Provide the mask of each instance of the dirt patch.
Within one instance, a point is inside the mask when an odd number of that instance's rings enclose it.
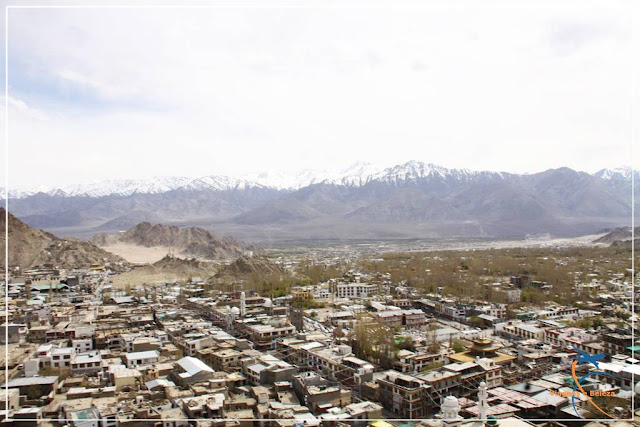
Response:
[[[119,243],[121,242],[102,247],[105,250],[121,257],[132,263],[153,263],[163,258],[172,249],[165,247],[145,247],[127,243]]]

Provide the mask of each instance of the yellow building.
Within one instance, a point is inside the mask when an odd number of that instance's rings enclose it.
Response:
[[[303,301],[312,300],[313,298],[313,294],[311,291],[303,290],[305,291],[300,290],[302,291],[294,291],[292,295],[293,295],[293,299],[297,301]]]
[[[450,361],[460,363],[471,362],[475,361],[477,357],[490,359],[497,364],[502,365],[510,365],[517,357],[498,352],[497,350],[501,348],[499,345],[494,345],[493,340],[484,338],[473,340],[473,345],[466,351],[454,354],[449,356]]]
[[[92,263],[89,269],[89,270],[98,271],[104,270],[104,266],[103,266],[99,263]]]

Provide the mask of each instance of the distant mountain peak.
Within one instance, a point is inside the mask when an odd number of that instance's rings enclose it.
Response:
[[[255,188],[283,190],[296,190],[312,185],[321,183],[353,187],[365,185],[372,181],[391,183],[414,182],[432,179],[460,180],[465,181],[481,178],[491,177],[502,178],[502,172],[476,171],[464,168],[452,169],[429,162],[411,160],[404,163],[385,168],[365,161],[358,161],[344,168],[317,170],[309,169],[296,172],[285,172],[272,170],[236,177],[221,175],[209,175],[197,178],[160,176],[147,179],[113,179],[66,186],[41,186],[10,189],[9,198],[19,199],[39,194],[55,197],[87,197],[96,198],[110,196],[130,196],[134,194],[158,194],[176,190],[197,191],[225,191]],[[629,166],[607,169],[603,169],[591,175],[602,180],[623,182],[631,180],[632,174],[638,178],[640,173]],[[566,173],[580,173],[567,167],[555,170]],[[527,176],[531,174],[525,173],[518,175]],[[3,195],[6,189],[0,188]]]
[[[626,165],[615,168],[608,168],[602,169],[593,174],[593,176],[603,179],[608,180],[631,180],[632,174],[635,174],[636,178],[639,174],[639,170],[635,170],[630,166]]]

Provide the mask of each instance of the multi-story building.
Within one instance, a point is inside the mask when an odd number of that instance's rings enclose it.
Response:
[[[533,324],[528,323],[514,322],[508,322],[501,327],[500,328],[496,327],[496,330],[500,330],[503,334],[514,338],[525,339],[535,339],[541,341],[544,339],[544,329],[541,328]]]
[[[401,372],[406,373],[413,373],[420,372],[425,368],[431,365],[440,364],[444,364],[447,355],[443,353],[433,353],[417,352],[405,350],[400,350],[397,356],[397,360],[394,367]]]
[[[89,338],[78,338],[76,339],[72,339],[72,347],[78,352],[86,352],[92,350],[93,350],[93,340]]]
[[[378,292],[378,285],[365,283],[339,283],[335,285],[335,293],[338,298],[366,298],[372,296]]]
[[[626,354],[631,356],[631,350],[628,349],[633,345],[633,336],[629,334],[613,333],[610,333],[601,335],[603,348],[604,353],[610,356],[618,354]]]
[[[254,343],[255,350],[265,350],[275,348],[275,340],[292,335],[296,332],[295,326],[291,325],[286,316],[266,316],[258,318],[239,319],[234,322],[234,326],[238,335],[245,336]]]
[[[102,357],[98,351],[92,351],[85,353],[77,354],[71,362],[70,367],[72,375],[90,375],[102,371]]]
[[[427,324],[427,318],[425,314],[422,310],[414,309],[409,310],[392,310],[382,311],[374,314],[375,317],[382,321],[390,327],[403,327],[407,329],[418,328]]]
[[[159,355],[157,351],[153,350],[152,351],[148,351],[129,353],[124,353],[124,360],[127,368],[133,368],[150,365],[159,362]]]
[[[242,371],[252,385],[269,384],[281,381],[291,381],[294,375],[298,373],[298,368],[280,359],[271,355],[265,354],[257,360],[250,361],[243,365]]]
[[[600,340],[598,336],[591,334],[580,328],[571,327],[569,328],[545,329],[543,340],[547,343],[562,347],[568,347],[577,348],[591,354],[597,354],[602,346],[599,343]],[[594,343],[598,343],[598,345],[593,345]]]
[[[315,412],[320,412],[323,408],[330,407],[342,407],[351,403],[352,398],[351,391],[334,385],[330,385],[327,380],[313,372],[305,372],[297,375],[293,379],[293,388],[299,400],[310,409]]]
[[[543,310],[538,313],[539,318],[544,319],[569,318],[567,317],[574,318],[578,317],[579,311],[577,307],[567,306],[560,306],[562,307],[557,307],[546,310]]]
[[[231,372],[240,370],[241,365],[240,361],[244,354],[231,348],[217,349],[211,349],[200,350],[196,355],[197,358],[203,361],[217,371]]]
[[[374,370],[374,366],[368,362],[358,358],[353,355],[351,347],[347,345],[329,346],[317,341],[308,341],[291,338],[276,342],[276,349],[283,359],[297,366],[302,366],[324,376],[332,381],[350,381],[359,382],[368,380]]]
[[[377,385],[377,400],[382,406],[400,418],[409,419],[424,418],[427,416],[430,405],[427,396],[431,388],[424,380],[395,371],[389,370],[376,375],[375,381]]]
[[[74,357],[76,353],[76,349],[73,347],[64,347],[62,348],[56,348],[52,349],[50,353],[51,363],[51,367],[57,369],[64,368],[68,368],[71,366],[71,362]]]

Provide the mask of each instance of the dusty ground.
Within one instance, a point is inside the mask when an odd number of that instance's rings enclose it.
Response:
[[[548,247],[595,246],[591,242],[604,234],[598,234],[569,238],[553,238],[545,237],[517,240],[477,241],[468,243],[457,241],[437,241],[423,242],[383,241],[352,244],[342,244],[339,249],[332,244],[306,243],[304,247],[296,249],[305,251],[314,250],[320,253],[342,251],[347,252],[357,250],[367,253],[380,253],[404,251],[418,251],[441,250],[445,249],[460,250],[525,247]],[[127,273],[114,276],[113,283],[115,287],[124,288],[128,285],[134,288],[146,283],[156,283],[165,281],[184,280],[190,276],[209,277],[214,271],[201,272],[197,271],[183,271],[177,272],[155,271],[151,268],[140,268]],[[123,243],[117,243],[103,248],[134,263],[153,263],[164,257],[169,249],[162,247],[147,248]],[[326,309],[316,309],[319,315],[318,320],[323,320],[330,310]],[[274,253],[286,252],[292,248],[283,244],[283,247],[273,250]]]
[[[215,273],[216,267],[212,265],[204,269],[179,269],[175,270],[159,269],[152,266],[147,266],[134,269],[131,271],[113,276],[112,283],[115,288],[123,289],[129,286],[134,289],[141,287],[145,284],[151,284],[160,283],[166,281],[184,281],[191,277],[198,277],[205,278],[209,277]]]
[[[604,234],[596,234],[594,235],[588,235],[570,238],[553,238],[545,237],[520,240],[501,240],[483,243],[460,245],[460,248],[456,247],[453,249],[483,249],[494,248],[499,249],[504,248],[527,247],[563,247],[586,246],[596,246],[598,245],[591,242]]]
[[[134,271],[133,271],[113,276],[112,283],[115,288],[123,289],[127,287],[128,284],[133,289],[140,287],[144,284],[152,284],[167,281],[185,280],[187,277],[182,274],[163,272],[152,273],[141,271],[140,272]]]
[[[36,349],[37,345],[30,343],[24,343],[20,344],[16,343],[8,344],[8,356],[9,366],[14,366],[22,362]],[[6,365],[6,357],[7,345],[0,345],[0,368],[4,369]]]
[[[171,249],[164,247],[143,247],[131,244],[123,243],[117,243],[111,245],[102,247],[104,250],[120,256],[130,262],[135,263],[153,263],[163,258]]]

